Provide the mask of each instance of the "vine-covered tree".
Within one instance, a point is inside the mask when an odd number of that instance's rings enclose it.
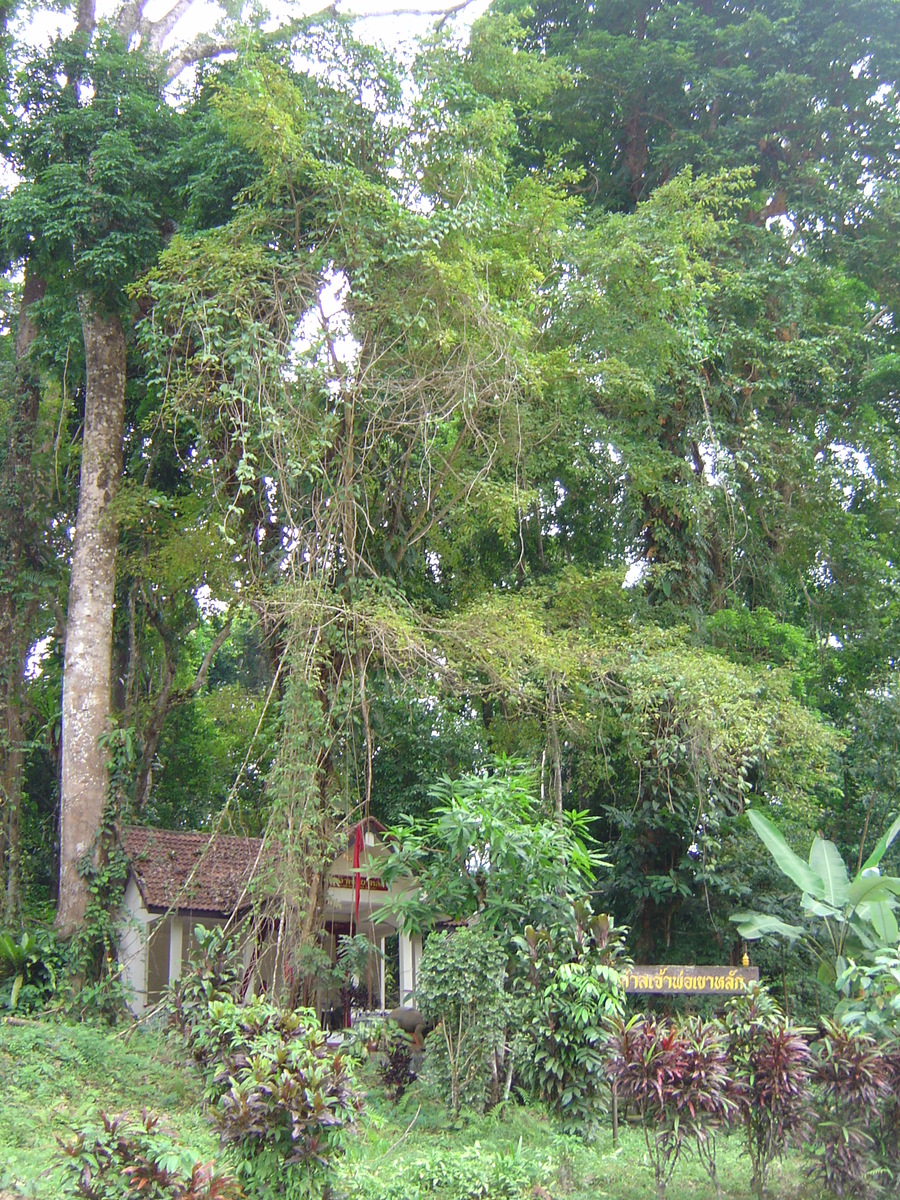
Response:
[[[742,810],[778,799],[786,818],[849,840],[889,800],[897,609],[896,96],[898,45],[890,0],[861,0],[847,17],[816,7],[559,2],[489,13],[462,47],[438,32],[407,70],[330,15],[273,36],[247,33],[229,62],[206,62],[234,39],[171,43],[182,4],[154,26],[130,5],[105,29],[84,6],[75,33],[29,63],[9,153],[22,178],[0,208],[5,260],[25,267],[0,503],[10,513],[27,496],[23,521],[6,521],[0,618],[6,710],[5,805],[8,909],[15,907],[17,802],[30,702],[22,667],[36,638],[64,631],[60,929],[78,926],[110,788],[106,755],[115,754],[118,811],[177,825],[205,823],[241,802],[238,825],[283,839],[281,900],[299,939],[315,931],[329,856],[357,815],[428,808],[428,775],[488,768],[493,752],[529,755],[539,772],[543,818],[574,807],[594,816],[613,868],[602,884],[645,955],[665,955],[704,920],[724,940],[728,908],[766,869],[744,840]],[[165,86],[190,58],[206,63],[173,105]],[[189,776],[208,781],[209,801],[190,794]]]

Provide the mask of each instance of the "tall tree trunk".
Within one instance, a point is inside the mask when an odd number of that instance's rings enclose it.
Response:
[[[21,567],[34,543],[32,454],[41,396],[39,373],[30,353],[38,331],[30,310],[45,294],[45,281],[30,268],[26,272],[16,340],[16,385],[14,408],[8,421],[5,452],[0,470],[0,644],[0,704],[3,714],[0,742],[0,808],[2,812],[2,851],[6,872],[2,910],[3,924],[12,924],[18,916],[20,901],[20,860],[19,833],[25,756],[24,752],[21,713],[21,688],[30,639],[31,616],[36,605],[29,589],[23,587]]]
[[[6,883],[2,907],[3,923],[9,927],[18,920],[21,904],[21,875],[20,824],[23,776],[24,772],[24,753],[21,722],[21,711],[17,696],[8,696],[14,689],[5,685],[3,691],[7,694],[5,705],[4,726],[5,754],[0,781],[5,812]]]
[[[88,899],[87,881],[79,871],[79,861],[90,852],[97,862],[101,850],[98,839],[108,787],[108,762],[98,739],[106,731],[110,708],[113,622],[118,528],[111,507],[122,471],[126,366],[124,330],[119,315],[100,312],[89,299],[83,297],[80,305],[86,360],[86,403],[79,494],[68,603],[62,713],[63,731],[60,812],[60,886],[56,925],[65,936],[73,933],[83,921]]]

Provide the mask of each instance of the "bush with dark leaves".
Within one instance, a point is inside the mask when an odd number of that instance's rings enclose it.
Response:
[[[770,1165],[792,1145],[802,1144],[809,1134],[811,1126],[811,1058],[805,1030],[789,1023],[764,987],[751,987],[747,992],[736,997],[727,1005],[723,1024],[727,1034],[732,1077],[740,1100],[740,1117],[744,1130],[746,1150],[751,1163],[751,1187],[760,1200],[765,1195]]]
[[[328,1170],[335,1155],[340,1152],[361,1106],[348,1056],[330,1049],[312,1010],[284,1010],[258,997],[242,1007],[231,1000],[211,1001],[202,1040],[210,1071],[215,1067],[209,1090],[213,1113],[224,1143],[231,1146],[239,1162],[238,1170],[260,1197],[283,1197],[290,1200],[322,1195],[327,1189]]]
[[[198,1163],[192,1154],[160,1130],[157,1118],[144,1111],[139,1122],[100,1113],[99,1122],[82,1127],[70,1141],[60,1141],[62,1156],[54,1169],[60,1197],[80,1197],[87,1200],[242,1200],[244,1192],[233,1176],[216,1170],[214,1163]]]
[[[879,1186],[878,1137],[889,1102],[892,1098],[890,1064],[880,1045],[870,1035],[827,1021],[824,1035],[815,1046],[814,1076],[822,1095],[822,1113],[816,1124],[814,1142],[817,1172],[826,1188],[837,1197],[851,1197],[863,1200],[875,1194]]]

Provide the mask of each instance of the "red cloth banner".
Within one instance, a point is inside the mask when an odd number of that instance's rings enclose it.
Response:
[[[360,872],[361,856],[364,845],[362,822],[356,825],[355,831],[353,861],[354,873],[354,921],[357,926],[361,889],[361,876]]]

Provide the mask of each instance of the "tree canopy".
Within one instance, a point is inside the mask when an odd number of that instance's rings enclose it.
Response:
[[[106,28],[82,5],[72,34],[35,53],[15,46],[17,120],[8,124],[4,152],[17,177],[0,200],[5,296],[0,620],[4,703],[2,802],[6,921],[48,897],[48,873],[31,860],[36,845],[59,839],[58,926],[76,931],[121,822],[229,828],[282,840],[284,910],[299,941],[314,936],[330,858],[363,814],[393,823],[406,814],[445,840],[463,802],[443,776],[474,778],[465,807],[482,831],[501,821],[509,881],[572,857],[589,831],[608,866],[585,879],[649,959],[729,953],[736,907],[780,908],[780,883],[749,829],[747,811],[771,811],[801,847],[819,830],[847,856],[891,821],[896,778],[897,511],[897,92],[900,64],[896,0],[862,0],[839,14],[825,5],[553,2],[496,5],[461,38],[441,23],[408,60],[362,42],[351,20],[325,13],[273,31],[231,25],[179,44],[174,14],[155,23],[126,5]],[[513,812],[494,772],[498,753],[530,762],[534,786]]]

